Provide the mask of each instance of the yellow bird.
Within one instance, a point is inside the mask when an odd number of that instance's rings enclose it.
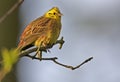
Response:
[[[57,40],[59,36],[61,29],[61,17],[62,15],[58,7],[54,7],[48,11],[42,16],[33,21],[29,24],[28,25],[23,32],[20,38],[20,41],[18,45],[17,50],[21,51],[26,49],[32,46],[36,46],[38,48],[36,52],[36,55],[40,58],[42,58],[42,51],[40,51],[40,48],[43,47],[47,47],[49,45],[54,45],[52,44],[56,43]]]

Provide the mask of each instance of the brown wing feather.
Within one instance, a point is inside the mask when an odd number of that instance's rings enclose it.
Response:
[[[49,18],[41,17],[37,19],[30,23],[25,29],[22,34],[20,38],[20,41],[18,45],[18,49],[21,50],[25,47],[35,42],[39,36],[40,36],[45,33],[46,33],[47,29],[48,29],[46,23],[47,25],[47,22],[51,19]]]

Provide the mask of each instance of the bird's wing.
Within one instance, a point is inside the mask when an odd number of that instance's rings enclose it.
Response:
[[[49,22],[50,19],[44,18],[45,17],[41,17],[37,19],[30,23],[25,29],[20,38],[20,43],[19,41],[18,47],[20,50],[24,47],[25,47],[31,44],[36,41],[38,37],[39,37],[47,32],[48,26],[46,25],[48,21]]]

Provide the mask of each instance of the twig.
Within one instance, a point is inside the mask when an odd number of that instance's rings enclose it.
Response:
[[[21,5],[24,0],[18,0],[17,3],[14,4],[2,17],[0,17],[0,23],[5,20],[8,15],[9,15],[16,9]]]
[[[55,60],[59,59],[57,57],[49,58],[42,58],[40,59],[34,56],[28,55],[24,55],[30,58],[40,60],[40,61],[43,60],[48,60],[52,61],[57,64],[66,68],[68,68],[72,70],[74,70],[81,67],[82,65],[86,63],[92,59],[94,58],[92,57],[91,57],[87,59],[78,65],[74,67],[75,66],[66,65],[61,63]]]
[[[44,60],[54,60],[59,59],[57,57],[49,58],[42,58],[40,59],[34,56],[28,55],[24,55],[27,57],[34,59],[41,60],[39,61]]]
[[[72,70],[74,70],[80,67],[84,64],[91,60],[92,59],[94,58],[92,57],[91,57],[87,59],[78,65],[74,67],[75,66],[66,65],[61,63],[57,61],[56,60],[56,59],[51,60],[53,61],[53,62],[66,68],[68,68]]]
[[[94,58],[92,57],[91,57],[87,59],[78,65],[74,67],[75,66],[66,65],[61,63],[57,61],[58,58],[57,57],[49,58],[38,58],[34,56],[28,55],[31,53],[36,51],[37,49],[38,48],[34,48],[27,50],[20,53],[19,56],[21,57],[25,57],[26,56],[30,58],[40,60],[40,61],[43,60],[48,60],[52,61],[57,64],[66,68],[68,68],[72,70],[74,70],[80,67],[84,64],[91,60],[92,59]],[[52,48],[52,47],[57,44],[61,44],[60,45],[59,49],[61,49],[63,44],[64,44],[63,36],[61,39],[57,41],[54,45],[51,46],[43,47],[40,48],[40,51],[46,51],[46,49]]]

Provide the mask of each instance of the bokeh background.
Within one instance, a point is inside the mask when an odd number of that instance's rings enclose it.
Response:
[[[18,39],[17,40],[19,29],[20,31],[19,27],[20,29],[18,15],[19,10],[17,9],[8,16],[7,17],[4,21],[0,22],[0,62],[1,60],[1,54],[2,54],[1,52],[3,48],[12,49],[10,48],[15,48],[16,46],[17,41]],[[2,15],[6,15],[4,14],[15,4],[17,0],[0,0],[0,18],[4,16]],[[3,82],[17,82],[16,78],[16,74],[15,69],[14,67],[11,72],[8,74],[7,75],[2,81]],[[1,64],[0,66],[0,73],[1,71]]]
[[[75,66],[87,58],[93,56],[94,58],[92,61],[86,64],[80,68],[76,70],[72,71],[63,67],[57,65],[52,62],[48,61],[43,61],[41,62],[36,60],[32,60],[28,58],[22,58],[18,65],[18,72],[19,82],[120,82],[120,35],[120,1],[118,0],[63,0],[33,0],[25,0],[20,9],[20,20],[22,29],[20,30],[23,30],[28,23],[41,15],[52,7],[54,6],[58,6],[64,15],[62,18],[62,29],[61,36],[64,36],[65,42],[64,46],[63,46],[62,50],[58,50],[58,45],[51,49],[51,53],[46,54],[45,52],[42,57],[52,57],[56,56],[59,58],[58,61],[62,62],[62,63]]]
[[[18,82],[120,82],[120,1],[118,0],[25,0],[23,4],[20,7],[19,12],[20,30],[18,36],[19,37],[21,33],[26,26],[28,24],[33,20],[40,16],[41,16],[48,10],[54,6],[58,6],[63,14],[62,21],[62,29],[60,37],[64,35],[65,44],[64,44],[62,49],[60,50],[58,49],[58,45],[54,46],[51,50],[51,53],[43,53],[43,57],[58,57],[58,61],[62,63],[75,66],[79,64],[79,63],[92,56],[94,57],[94,59],[80,68],[73,71],[60,66],[50,61],[44,61],[32,60],[29,58],[23,57],[19,62],[17,66],[16,74],[17,76]]]

